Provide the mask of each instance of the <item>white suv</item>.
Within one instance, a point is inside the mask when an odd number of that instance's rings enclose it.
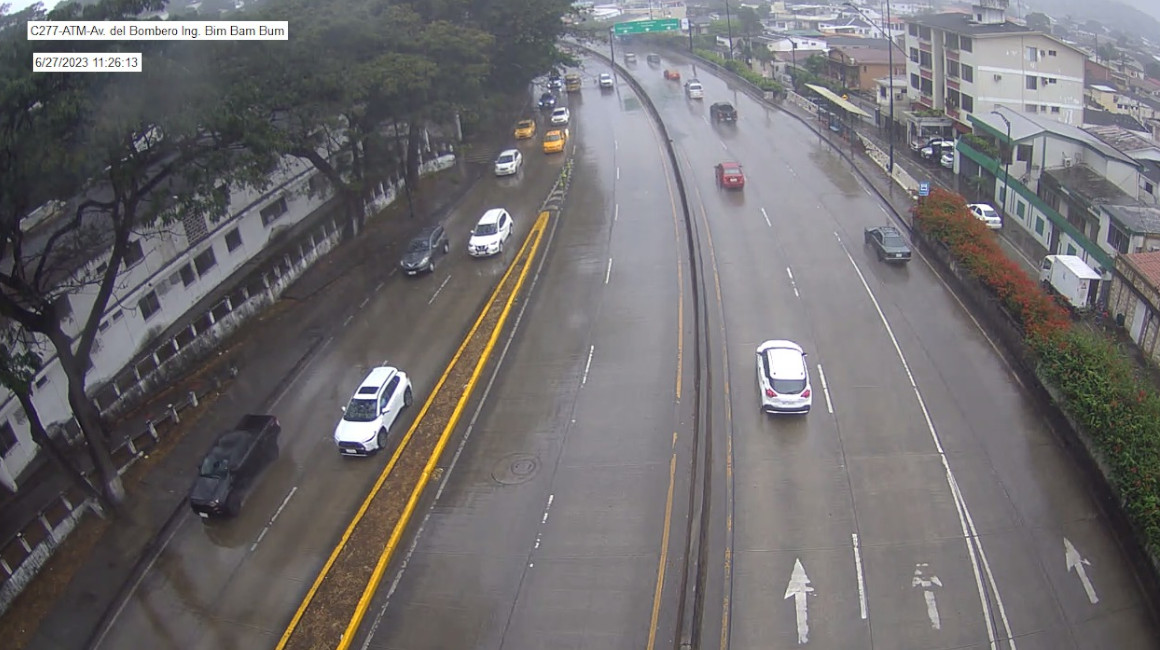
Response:
[[[691,99],[703,99],[703,86],[698,80],[694,79],[688,81],[685,85],[686,94]]]
[[[402,409],[411,405],[413,399],[411,382],[405,373],[391,366],[381,366],[373,369],[363,381],[343,410],[344,414],[334,431],[334,441],[343,455],[365,455],[385,449],[389,430],[396,421]]]
[[[471,256],[478,257],[485,257],[503,252],[505,242],[512,234],[513,220],[506,210],[499,208],[489,210],[482,216],[474,229],[468,242],[468,251]]]
[[[757,371],[758,385],[762,401],[762,409],[767,413],[808,413],[812,405],[812,393],[806,360],[807,355],[799,345],[789,340],[770,340],[761,344],[757,349]]]

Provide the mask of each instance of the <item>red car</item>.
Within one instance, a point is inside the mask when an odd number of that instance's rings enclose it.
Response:
[[[717,183],[719,187],[740,189],[744,187],[745,183],[745,178],[741,164],[734,162],[722,162],[715,166]]]
[[[665,80],[675,80],[679,81],[681,77],[679,71],[672,69],[667,69],[663,72]]]

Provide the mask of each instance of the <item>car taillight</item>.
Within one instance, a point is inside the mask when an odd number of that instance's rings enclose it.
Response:
[[[809,388],[807,388],[801,393],[801,397],[805,398],[809,398],[811,394],[811,392]]]
[[[776,397],[777,393],[770,388],[765,389],[765,395],[768,397]]]

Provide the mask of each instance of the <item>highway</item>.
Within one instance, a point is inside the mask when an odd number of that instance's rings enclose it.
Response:
[[[338,538],[390,456],[382,453],[365,459],[340,457],[331,437],[341,409],[370,368],[385,361],[406,370],[414,383],[415,404],[391,429],[392,443],[402,437],[518,246],[508,245],[504,255],[482,259],[470,258],[465,251],[469,231],[486,208],[507,207],[516,222],[512,243],[522,240],[564,162],[563,156],[543,156],[537,138],[520,146],[530,162],[519,175],[500,179],[485,177],[445,219],[452,248],[433,274],[407,278],[396,270],[404,241],[395,241],[353,273],[327,285],[312,285],[309,274],[285,294],[284,302],[309,302],[308,318],[289,318],[277,306],[268,317],[291,336],[318,339],[317,349],[272,404],[246,404],[246,409],[271,412],[281,418],[281,456],[263,475],[236,520],[204,524],[187,510],[164,542],[164,547],[95,644],[96,649],[140,648],[206,650],[273,648]],[[380,226],[370,221],[368,232]]]
[[[728,353],[719,370],[729,387],[723,418],[734,449],[732,547],[722,535],[717,556],[732,556],[729,646],[737,649],[812,646],[827,648],[1152,648],[1160,638],[1131,571],[1077,471],[989,340],[920,258],[901,269],[880,264],[863,244],[863,228],[890,222],[883,207],[851,172],[847,163],[798,120],[767,108],[686,62],[666,59],[660,67],[647,66],[642,55],[634,71],[655,102],[677,148],[697,217],[707,224],[724,328],[719,336]],[[794,339],[809,352],[815,409],[804,419],[761,414],[754,379],[754,348],[770,337]],[[749,182],[741,193],[716,188],[712,165],[727,159],[743,163]],[[679,83],[662,79],[661,68],[677,68],[685,80],[696,74],[705,86],[705,100],[687,100]],[[740,116],[737,126],[709,124],[708,105],[723,100],[735,104]],[[700,645],[718,648],[716,629]]]

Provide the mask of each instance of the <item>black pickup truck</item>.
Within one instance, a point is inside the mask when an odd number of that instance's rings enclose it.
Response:
[[[190,492],[189,500],[192,510],[204,519],[234,516],[238,514],[245,496],[257,477],[278,455],[278,439],[281,429],[278,419],[271,415],[251,415],[244,415],[235,427],[219,436],[200,464],[197,478],[194,482]]]

